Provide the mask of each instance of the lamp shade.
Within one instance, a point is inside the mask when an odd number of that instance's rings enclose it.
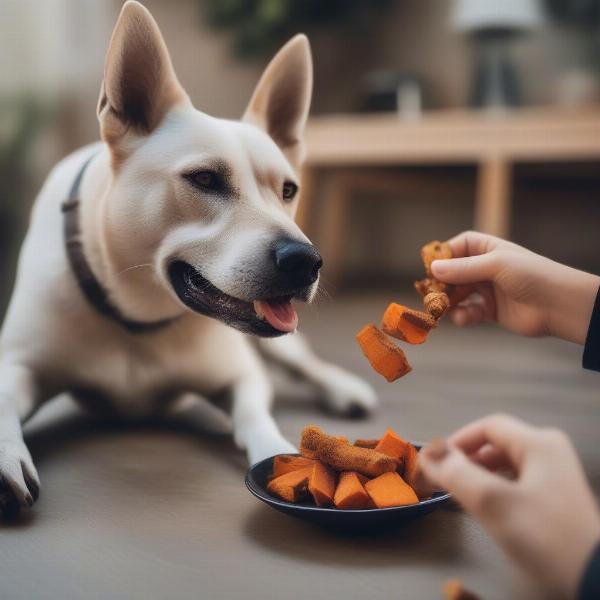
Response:
[[[473,32],[488,29],[508,29],[515,30],[532,29],[541,24],[542,20],[542,11],[538,0],[456,0],[452,18],[452,22],[455,29],[465,32]]]

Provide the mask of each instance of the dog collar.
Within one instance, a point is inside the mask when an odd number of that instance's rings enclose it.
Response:
[[[64,240],[69,263],[80,289],[84,296],[97,311],[104,316],[111,319],[131,333],[150,333],[166,327],[176,319],[170,318],[152,322],[144,322],[132,320],[123,315],[120,311],[111,301],[106,290],[94,275],[92,270],[85,256],[81,235],[79,219],[79,212],[80,202],[79,197],[81,182],[87,167],[96,154],[92,154],[84,163],[80,169],[70,189],[67,200],[62,203],[61,209],[64,215]]]

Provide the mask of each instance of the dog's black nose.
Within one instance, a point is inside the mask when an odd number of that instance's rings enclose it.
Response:
[[[278,271],[287,281],[291,285],[295,287],[305,287],[315,282],[318,277],[319,271],[323,263],[321,256],[314,246],[307,243],[286,239],[281,239],[275,245],[275,263]]]

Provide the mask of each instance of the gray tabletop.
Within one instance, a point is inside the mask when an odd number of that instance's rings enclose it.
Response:
[[[478,524],[456,507],[444,508],[403,528],[371,536],[328,532],[272,511],[249,494],[243,484],[246,462],[227,437],[209,435],[189,426],[133,426],[94,422],[63,398],[45,407],[27,427],[27,437],[43,481],[42,495],[35,508],[15,522],[0,525],[0,599],[62,598],[171,598],[376,598],[437,599],[445,579],[459,577],[486,600],[535,597],[529,583],[513,570]],[[307,389],[295,382],[274,408],[284,433],[296,442],[305,424],[316,423],[329,432],[359,437],[377,437],[388,425],[416,441],[447,434],[469,420],[496,411],[512,412],[534,423],[560,426],[572,435],[596,491],[600,485],[600,452],[598,448],[597,417],[600,407],[600,376],[580,369],[581,348],[560,341],[522,339],[490,327],[460,330],[445,322],[425,345],[408,349],[414,372],[396,384],[388,384],[371,372],[353,341],[354,332],[366,321],[377,320],[390,297],[357,297],[304,310],[303,325],[320,354],[366,376],[376,386],[383,402],[380,411],[367,421],[345,421],[323,414]]]

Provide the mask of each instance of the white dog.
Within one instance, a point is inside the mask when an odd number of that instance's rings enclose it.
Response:
[[[199,410],[204,398],[226,389],[232,396],[231,424],[237,445],[246,450],[250,463],[277,453],[295,450],[282,436],[269,411],[274,390],[261,357],[245,333],[262,337],[259,348],[271,359],[289,367],[318,385],[329,408],[342,413],[355,407],[368,412],[376,403],[372,388],[356,377],[316,358],[297,334],[278,337],[295,331],[298,319],[292,300],[311,301],[317,289],[321,257],[293,221],[298,201],[298,175],[304,151],[302,137],[311,97],[312,69],[308,40],[300,34],[283,47],[266,69],[240,122],[217,119],[196,110],[176,78],[166,46],[154,20],[143,6],[131,0],[124,5],[108,50],[98,110],[102,142],[79,150],[55,167],[38,196],[19,262],[17,281],[0,340],[0,505],[31,505],[39,492],[38,476],[22,437],[21,424],[46,400],[67,391],[93,410],[135,417]]]

